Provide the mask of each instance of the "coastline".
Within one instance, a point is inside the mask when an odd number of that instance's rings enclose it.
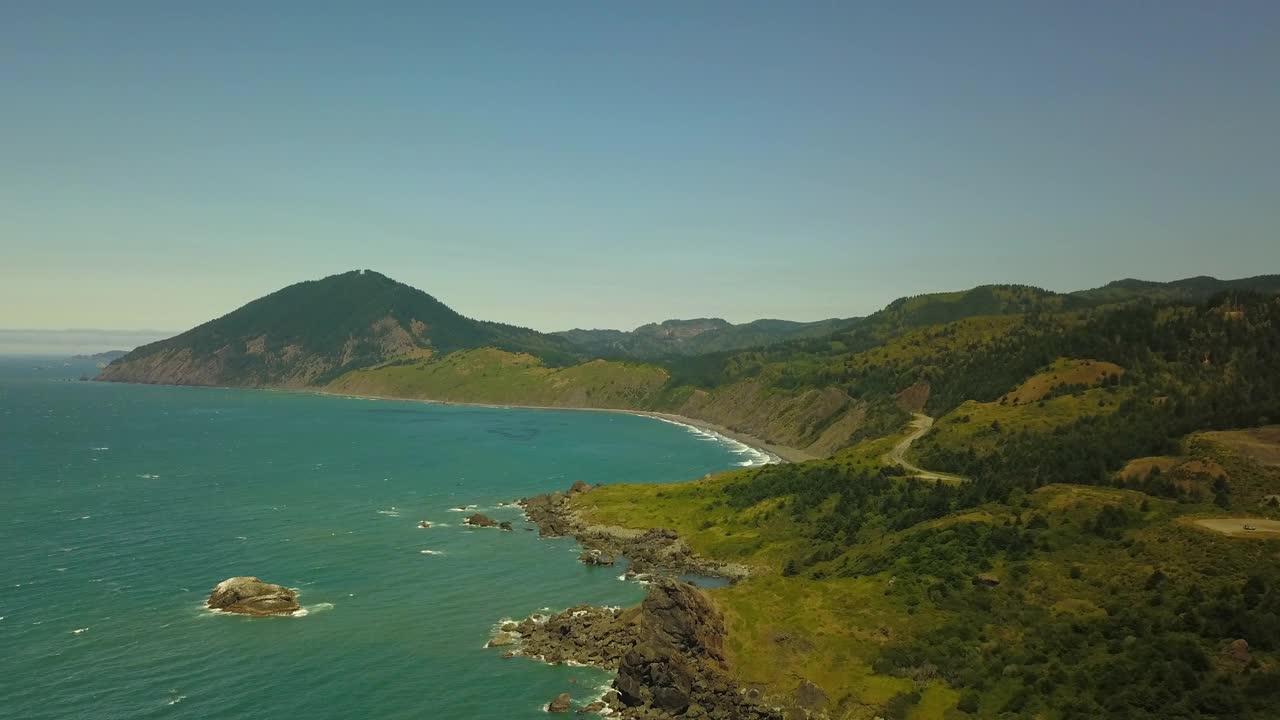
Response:
[[[738,432],[714,423],[673,413],[615,408],[599,408],[468,402],[337,392],[320,389],[308,389],[302,390],[282,389],[282,390],[345,398],[418,402],[431,404],[502,409],[557,410],[617,413],[651,418],[674,424],[682,425],[723,437],[742,444],[768,457],[770,462],[795,463],[816,459],[816,456],[799,449],[770,443],[749,434]]]
[[[767,457],[769,463],[798,463],[820,458],[799,448],[770,443],[752,435],[736,431],[712,422],[673,413],[632,409],[514,404],[506,403],[470,402],[329,391],[319,388],[305,388],[257,386],[192,385],[168,383],[139,383],[131,381],[103,379],[95,376],[89,381],[131,384],[152,384],[229,389],[258,390],[310,394],[357,399],[407,401],[433,404],[503,409],[557,410],[618,413],[651,418],[688,427],[716,435],[741,444]]]

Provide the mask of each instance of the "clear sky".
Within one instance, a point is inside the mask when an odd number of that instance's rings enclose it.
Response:
[[[164,2],[0,2],[0,328],[186,328],[294,281],[369,267],[426,290],[467,315],[548,329],[626,327],[670,317],[813,318],[866,314],[900,295],[1014,281],[1070,291],[1129,276],[1163,280],[1200,274],[1233,277],[1280,272],[1280,2],[742,2]]]

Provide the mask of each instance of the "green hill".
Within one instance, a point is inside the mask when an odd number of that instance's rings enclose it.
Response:
[[[556,364],[578,358],[568,341],[523,328],[466,318],[424,292],[372,271],[355,271],[297,284],[253,301],[228,314],[169,339],[143,346],[110,364],[99,376],[101,380],[206,385],[261,386],[317,386],[350,369],[364,367],[403,357],[426,357],[474,347],[493,347],[534,354]]]

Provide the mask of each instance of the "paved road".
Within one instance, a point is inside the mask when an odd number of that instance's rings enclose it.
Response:
[[[918,467],[907,460],[905,456],[907,451],[913,442],[924,435],[931,429],[934,419],[921,413],[913,413],[913,419],[911,423],[914,431],[898,443],[881,458],[885,463],[891,465],[900,465],[917,477],[925,479],[938,480],[949,482],[962,482],[967,479],[954,474],[934,472]]]

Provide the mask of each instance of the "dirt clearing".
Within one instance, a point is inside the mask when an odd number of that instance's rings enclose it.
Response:
[[[1280,521],[1256,518],[1216,518],[1212,519],[1201,519],[1195,520],[1195,524],[1214,531],[1236,537],[1273,537],[1280,536]],[[1248,530],[1247,526],[1255,529]]]

